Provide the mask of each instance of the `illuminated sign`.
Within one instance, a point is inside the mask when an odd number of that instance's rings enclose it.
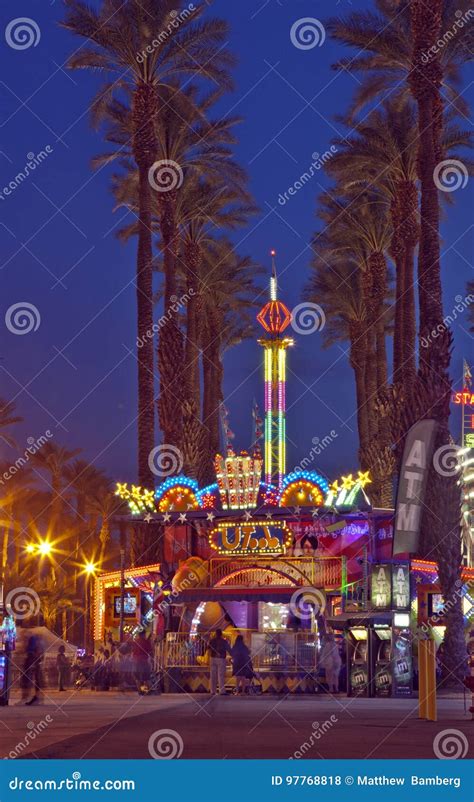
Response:
[[[232,555],[239,555],[278,554],[285,553],[292,541],[292,533],[285,521],[275,525],[270,525],[265,521],[237,523],[229,521],[221,523],[210,532],[210,546],[221,554]]]
[[[469,390],[464,390],[461,392],[457,392],[453,394],[452,399],[453,404],[463,404],[471,406],[474,406],[474,394]]]
[[[376,565],[372,567],[371,582],[371,599],[373,607],[379,609],[390,609],[391,605],[391,567],[388,563],[383,565]]]
[[[410,609],[410,583],[409,564],[392,564],[392,594],[393,610],[406,610]]]
[[[464,447],[469,448],[474,448],[474,432],[470,432],[465,434],[465,438]]]

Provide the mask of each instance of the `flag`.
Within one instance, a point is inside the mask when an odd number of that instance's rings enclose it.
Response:
[[[470,388],[472,383],[472,374],[469,366],[465,358],[463,361],[463,386],[467,388]]]

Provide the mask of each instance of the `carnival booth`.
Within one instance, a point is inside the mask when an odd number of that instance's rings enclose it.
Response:
[[[221,628],[231,644],[240,633],[251,650],[253,666],[264,692],[312,692],[325,689],[325,677],[318,664],[322,635],[331,628],[339,641],[343,668],[341,690],[370,695],[399,695],[411,692],[412,656],[405,637],[416,613],[412,604],[416,592],[407,560],[392,561],[392,510],[373,509],[369,501],[371,477],[366,471],[352,471],[332,481],[311,467],[317,455],[313,446],[303,468],[286,471],[286,357],[294,341],[286,335],[292,314],[277,297],[276,276],[273,270],[269,300],[257,317],[265,333],[259,342],[263,350],[265,407],[262,420],[254,409],[255,435],[251,451],[236,453],[230,445],[230,435],[224,411],[224,452],[215,457],[215,481],[202,488],[194,478],[182,474],[168,477],[154,490],[119,483],[116,494],[128,502],[133,517],[161,536],[162,564],[126,571],[127,615],[132,628],[152,622],[157,636],[157,663],[164,676],[164,688],[171,691],[204,692],[209,690],[208,643],[213,629]],[[96,595],[96,639],[103,638],[105,628],[116,626],[120,616],[119,574],[99,577]],[[395,659],[401,679],[391,669]]]

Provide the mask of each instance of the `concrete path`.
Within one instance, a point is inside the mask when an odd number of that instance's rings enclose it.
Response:
[[[244,698],[184,694],[144,697],[129,693],[81,691],[61,694],[50,691],[44,705],[31,707],[15,706],[0,709],[0,755],[33,758],[149,758],[153,754],[179,754],[184,758],[399,758],[432,758],[437,757],[435,739],[438,735],[439,749],[460,749],[459,755],[474,757],[473,743],[474,724],[465,710],[462,697],[442,698],[438,700],[438,721],[434,723],[417,720],[417,700],[374,699],[370,700],[312,696],[267,696]],[[456,730],[453,735],[445,734],[445,730]]]

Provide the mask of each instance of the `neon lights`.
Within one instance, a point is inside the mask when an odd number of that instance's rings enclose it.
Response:
[[[291,321],[291,313],[287,306],[280,301],[274,300],[269,300],[262,309],[257,316],[257,319],[267,333],[274,335],[280,335],[287,327]]]
[[[280,522],[276,526],[268,524],[266,520],[235,524],[233,521],[221,522],[209,535],[210,546],[219,553],[229,556],[237,555],[278,554],[285,553],[287,548],[291,545],[293,536],[292,532],[284,521]]]
[[[280,497],[280,506],[322,506],[324,502],[324,496],[320,487],[313,482],[302,479],[302,480],[293,482],[286,486]]]
[[[155,497],[158,502],[168,490],[176,486],[186,487],[191,489],[195,494],[199,490],[197,481],[183,475],[176,476],[167,478],[155,491]]]
[[[470,406],[474,406],[474,393],[467,389],[465,389],[461,392],[457,392],[453,394],[452,399],[453,404],[461,405],[462,404]]]

